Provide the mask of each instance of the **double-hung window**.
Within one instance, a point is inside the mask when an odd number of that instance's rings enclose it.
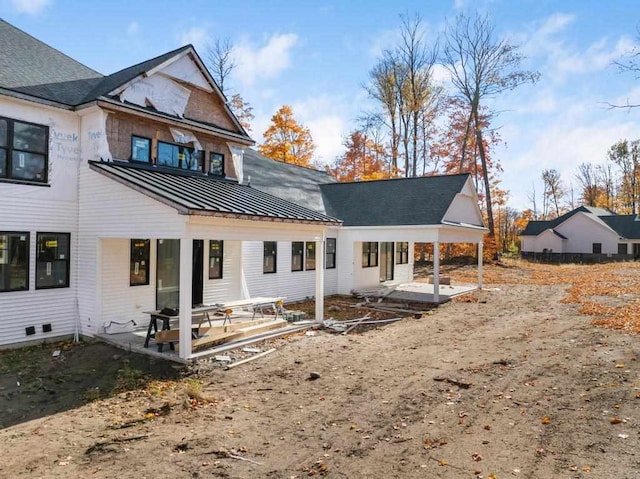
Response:
[[[362,266],[366,268],[367,267],[374,267],[378,266],[378,242],[362,242]]]
[[[326,240],[325,265],[326,269],[334,269],[336,266],[336,238],[327,238]]]
[[[62,288],[69,287],[70,257],[70,233],[37,233],[36,250],[36,289],[55,288]]]
[[[397,242],[396,245],[396,264],[408,264],[408,242]]]
[[[304,242],[292,242],[292,254],[291,271],[303,271]]]
[[[131,239],[130,250],[130,286],[149,285],[149,274],[150,252],[150,239]]]
[[[29,290],[29,232],[0,232],[0,292],[17,291]]]
[[[277,269],[277,242],[273,241],[265,241],[263,244],[264,251],[263,254],[263,273],[276,273]]]
[[[209,279],[223,279],[223,240],[210,240],[209,245]]]
[[[157,152],[157,158],[156,165],[201,172],[204,170],[203,166],[203,151],[194,149],[183,145],[174,144],[158,141]]]
[[[46,126],[0,117],[0,179],[19,180],[40,183],[47,183],[48,167],[49,128]]]
[[[316,247],[315,242],[306,242],[306,251],[305,270],[315,270],[316,266]]]

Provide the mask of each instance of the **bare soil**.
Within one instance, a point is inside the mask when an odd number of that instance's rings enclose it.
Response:
[[[215,362],[204,361],[187,368],[126,353],[98,343],[52,345],[0,352],[0,477],[87,478],[298,478],[316,476],[331,478],[640,478],[640,344],[636,335],[591,324],[596,317],[580,314],[581,302],[566,302],[571,286],[551,279],[563,276],[566,270],[521,265],[508,268],[487,267],[488,289],[447,303],[418,319],[411,318],[346,336],[319,330],[259,345],[263,349],[275,347],[276,352],[228,371]],[[616,266],[582,266],[568,275],[576,285],[585,274],[630,277],[640,272],[636,264]],[[473,277],[474,268],[451,271],[452,278]],[[637,297],[622,292],[615,302],[637,302]],[[52,358],[53,349],[62,349],[59,359]],[[611,296],[596,290],[595,296]]]

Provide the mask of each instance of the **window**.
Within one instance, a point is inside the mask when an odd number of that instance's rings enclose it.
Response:
[[[209,245],[209,279],[223,279],[223,241],[219,240],[210,240]]]
[[[316,247],[315,242],[306,242],[306,253],[305,270],[315,270],[316,263],[315,258],[316,260]]]
[[[137,136],[132,136],[132,147],[131,160],[136,161],[150,163],[151,153],[151,140],[148,138]]]
[[[263,267],[263,273],[276,273],[277,259],[277,242],[273,241],[265,241],[264,244]]]
[[[618,243],[618,254],[621,255],[627,255],[628,253],[627,243]]]
[[[292,242],[292,256],[291,271],[302,271],[303,269],[304,242]]]
[[[130,286],[147,285],[149,284],[149,273],[150,251],[150,240],[146,239],[131,239],[130,246]]]
[[[28,290],[29,252],[29,233],[25,232],[18,232],[14,233],[4,232],[0,232],[0,292],[17,291]]]
[[[200,150],[197,151],[192,148],[186,146],[167,143],[158,141],[157,166],[165,166],[194,171],[203,171],[203,152]]]
[[[0,118],[0,178],[47,183],[49,130],[47,126],[39,125],[6,118]]]
[[[408,264],[408,242],[397,242],[396,245],[396,264]]]
[[[62,288],[69,287],[70,245],[70,234],[66,233],[37,233],[36,250],[36,289],[55,288]]]
[[[363,252],[362,261],[362,267],[374,267],[378,266],[378,242],[362,242],[362,254]]]
[[[593,243],[592,246],[592,250],[593,254],[601,254],[602,250],[602,244],[600,243]]]
[[[325,265],[326,269],[335,269],[336,265],[336,238],[327,238],[326,240]]]
[[[220,176],[224,176],[224,155],[219,153],[211,152],[210,155],[209,170],[209,174],[214,175]]]

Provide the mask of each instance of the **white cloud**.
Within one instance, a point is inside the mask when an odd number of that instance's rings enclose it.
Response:
[[[291,66],[291,57],[293,48],[297,45],[299,39],[296,34],[289,33],[287,34],[275,34],[268,38],[265,44],[261,46],[252,45],[246,38],[234,47],[233,51],[237,64],[233,74],[234,79],[240,84],[251,85],[257,80],[276,77],[277,75]]]
[[[139,25],[137,22],[133,21],[128,25],[127,30],[128,35],[135,35],[139,30]]]
[[[23,13],[31,15],[36,15],[42,12],[51,2],[51,0],[11,0],[11,3],[14,9],[19,13]]]
[[[192,44],[196,50],[203,54],[206,46],[210,41],[210,37],[207,28],[203,27],[192,27],[184,32],[180,33],[179,40],[181,45]]]

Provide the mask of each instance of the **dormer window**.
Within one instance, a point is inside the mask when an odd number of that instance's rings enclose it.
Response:
[[[203,151],[194,149],[183,145],[174,144],[158,141],[156,166],[162,166],[202,172],[204,171],[203,165],[204,159]]]
[[[224,176],[224,155],[216,152],[210,152],[209,175]]]
[[[5,179],[41,183],[47,183],[48,157],[49,131],[47,126],[41,125],[0,117],[0,179]]]

